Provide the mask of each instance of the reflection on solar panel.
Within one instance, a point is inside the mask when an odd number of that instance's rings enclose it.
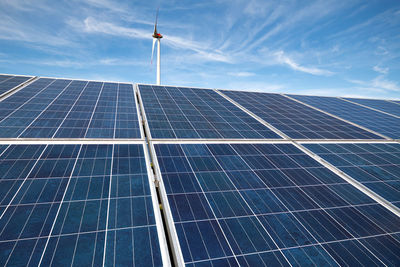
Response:
[[[394,138],[400,138],[400,119],[354,104],[345,101],[338,98],[330,97],[304,96],[302,95],[289,95],[305,103],[352,122],[389,137]]]
[[[400,116],[400,105],[397,104],[389,101],[384,100],[370,99],[349,98],[348,98],[344,98],[346,99],[359,104],[379,110],[386,112],[393,115]]]
[[[135,98],[132,84],[126,84],[80,81],[57,79],[51,79],[41,78],[2,101],[0,107],[0,137],[15,138],[140,138],[140,132]]]
[[[308,107],[278,94],[274,94],[225,90],[221,92],[223,93],[244,107],[292,138],[301,139],[363,139],[380,138],[380,137],[340,120]]]
[[[143,85],[138,85],[139,88],[152,138],[193,138],[226,139],[242,139],[281,138],[265,126],[212,90],[202,89],[171,87]]]
[[[32,78],[33,77],[27,76],[22,76],[4,75],[0,75],[0,95],[1,95]]]
[[[0,235],[0,266],[7,266],[44,266],[101,266],[104,260],[107,266],[117,265],[122,266],[162,266],[162,261],[153,204],[158,204],[151,197],[143,146],[138,144],[128,145],[10,145],[0,157],[0,196],[1,206]]]
[[[400,229],[400,219],[308,156],[291,144],[154,144],[184,262],[190,266],[205,265],[243,265],[247,266],[268,265],[314,265],[318,266],[345,265],[395,265],[400,263],[400,240],[396,234]]]
[[[360,182],[387,200],[400,207],[400,144],[394,144],[390,143],[382,144],[347,144],[305,144],[305,146],[356,180]]]

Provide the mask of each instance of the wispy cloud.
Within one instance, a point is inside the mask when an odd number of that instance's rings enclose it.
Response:
[[[224,85],[222,89],[243,90],[261,92],[280,93],[287,91],[287,87],[281,84],[275,84],[266,82],[258,81],[251,81],[241,82],[235,81]]]
[[[92,17],[88,17],[82,23],[75,21],[70,21],[71,25],[76,26],[79,28],[82,27],[83,32],[92,33],[99,33],[117,36],[142,39],[151,39],[149,32],[142,29],[131,28],[125,27],[120,26],[113,23],[100,21]]]
[[[238,77],[248,77],[255,76],[256,74],[252,72],[247,72],[243,71],[245,72],[228,72],[228,75]]]
[[[377,65],[373,67],[373,70],[377,72],[385,75],[389,72],[389,68],[384,68]]]
[[[385,79],[383,75],[381,75],[369,81],[355,80],[349,80],[351,83],[360,85],[364,88],[368,90],[385,92],[387,91],[400,92],[400,87],[396,82]]]
[[[100,21],[92,17],[88,17],[82,22],[76,20],[72,20],[68,23],[77,29],[87,33],[93,33],[104,34],[135,39],[141,39],[148,40],[152,39],[150,32],[148,30],[137,28],[121,26],[111,22]],[[221,52],[221,51],[210,49],[208,44],[198,42],[177,36],[169,35],[165,35],[165,39],[163,39],[163,43],[173,48],[185,49],[190,50],[196,53],[196,56],[208,61],[214,61],[230,63],[231,59]]]
[[[69,46],[74,45],[72,41],[67,39],[63,36],[58,36],[60,35],[50,33],[37,28],[31,27],[20,22],[15,20],[12,18],[3,14],[0,23],[0,39],[9,40],[21,41],[29,43],[39,43],[48,46]]]
[[[322,75],[326,76],[334,74],[333,73],[333,72],[326,70],[318,68],[313,67],[309,67],[303,66],[294,61],[294,60],[285,54],[284,51],[278,51],[274,53],[275,60],[276,58],[277,63],[288,66],[294,70],[303,72],[315,75]]]

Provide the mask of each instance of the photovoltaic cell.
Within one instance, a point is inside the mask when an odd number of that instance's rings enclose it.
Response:
[[[71,80],[41,78],[2,101],[0,107],[0,137],[5,138],[120,138],[141,138],[134,92],[132,84],[126,84],[95,82]]]
[[[342,100],[338,98],[330,97],[309,96],[299,95],[290,95],[290,96],[315,107],[359,125],[367,128],[391,138],[400,138],[400,119],[358,105]]]
[[[32,77],[28,76],[24,76],[4,75],[0,75],[0,95],[1,95],[12,89],[21,84],[32,78]]]
[[[348,98],[344,98],[346,99],[359,104],[379,110],[386,112],[393,115],[400,116],[400,105],[397,104],[389,101],[384,100],[370,99],[349,98]]]
[[[278,129],[290,137],[300,139],[375,139],[380,137],[347,123],[328,115],[308,107],[279,94],[262,93],[239,91],[223,90],[221,92]]]
[[[189,138],[212,139],[253,139],[280,138],[277,134],[234,105],[214,91],[209,89],[202,89],[158,86],[144,85],[138,85],[152,138]]]
[[[241,144],[154,144],[157,158],[184,261],[187,266],[214,265],[249,266],[270,264],[280,266],[299,265],[335,266],[342,265],[377,265],[384,264],[391,265],[400,263],[399,251],[400,243],[396,234],[400,229],[400,219],[383,207],[308,156],[291,144]]]
[[[107,266],[161,266],[162,262],[152,199],[144,154],[143,145],[130,144],[128,145],[11,145],[1,154],[0,191],[0,266],[7,266],[44,266],[101,266],[104,261]]]
[[[324,159],[370,189],[396,206],[400,207],[400,144],[386,143],[369,143],[347,144],[305,144],[305,146]]]

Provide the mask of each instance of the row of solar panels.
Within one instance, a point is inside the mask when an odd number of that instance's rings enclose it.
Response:
[[[24,144],[0,145],[0,266],[168,266],[173,259],[179,264],[190,266],[241,266],[278,265],[282,266],[329,265],[365,266],[380,265],[394,266],[400,264],[400,217],[315,160],[293,144],[284,142],[224,143],[171,143],[153,142],[155,171],[160,180],[160,187],[167,224],[162,223],[145,141],[126,144]],[[395,206],[400,207],[400,143],[362,143],[318,144],[302,144],[364,185],[380,194]],[[169,232],[172,259],[169,258],[164,227]]]
[[[148,126],[150,138],[157,139],[276,139],[282,138],[301,139],[400,139],[400,104],[394,101],[358,99],[346,99],[327,97],[288,95],[234,91],[142,85],[138,85],[142,111]],[[135,91],[132,84],[98,82],[44,78],[40,78],[0,101],[0,138],[100,138],[104,139],[143,138],[141,130]],[[0,76],[0,91],[10,89],[11,80],[21,78],[21,84],[26,77]]]
[[[132,85],[124,84],[40,78],[0,102],[0,133],[8,132],[3,138],[33,138],[31,142],[4,140],[0,152],[0,265],[9,266],[65,265],[150,266],[169,265],[171,261],[189,266],[324,265],[398,265],[400,261],[400,220],[398,216],[400,199],[400,143],[383,140],[381,136],[280,95],[139,85],[139,106]],[[147,144],[140,126],[139,107],[144,118],[151,156],[161,195],[159,200],[155,191]],[[362,142],[344,142],[328,143],[312,141],[297,143],[281,140],[286,137],[303,139],[369,139]],[[58,141],[69,144],[55,144],[55,138],[109,138],[101,146],[99,141]],[[162,222],[158,202],[162,202],[166,224]],[[142,140],[121,142],[121,138],[142,138]],[[227,96],[251,112],[245,111],[232,103]],[[2,124],[5,118],[16,125]],[[311,156],[316,154],[328,163],[321,164],[322,160]],[[170,255],[167,248],[167,236],[170,241]],[[40,141],[34,138],[54,138]],[[263,141],[250,139],[278,139]],[[268,121],[268,127],[259,121]],[[388,114],[368,109],[379,114]],[[364,109],[360,106],[338,99]]]

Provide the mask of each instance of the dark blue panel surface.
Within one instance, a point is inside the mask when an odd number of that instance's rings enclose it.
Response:
[[[351,240],[356,248],[366,255],[365,263],[373,264],[396,252],[396,248],[389,247],[378,256],[373,253],[355,238],[366,238],[378,235],[387,236],[400,230],[400,219],[357,189],[290,144],[243,144],[154,144],[170,207],[185,263],[191,266],[215,264],[217,260],[233,261],[232,265],[250,265],[254,263],[273,262],[277,265],[339,265],[342,247]],[[357,254],[344,259],[346,263],[357,262]],[[338,246],[328,246],[332,242],[336,242]]]
[[[221,92],[278,129],[290,137],[298,139],[364,139],[379,138],[379,137],[366,131],[340,120],[306,106],[281,95],[277,94],[236,91],[225,90]]]
[[[395,203],[400,201],[400,144],[392,143],[347,143],[345,144],[305,144],[305,146],[356,180],[360,182],[370,189],[390,202]]]
[[[101,266],[105,260],[106,265],[137,266],[161,266],[162,262],[155,218],[143,148],[143,145],[10,145],[0,157],[2,169],[0,176],[0,183],[7,182],[6,186],[0,185],[1,212],[0,225],[0,266],[36,266],[40,263],[44,266]]]
[[[382,111],[386,112],[393,115],[400,116],[400,105],[389,101],[384,100],[370,99],[349,98],[346,98],[346,99],[356,103]]]
[[[246,113],[212,90],[206,89],[171,87],[143,85],[139,85],[139,88],[152,138],[172,138],[229,139],[253,139],[280,138],[278,135]]]
[[[131,138],[141,138],[140,134],[136,102],[132,85],[128,84],[109,83],[41,78],[2,101],[0,107],[0,137],[13,138]]]
[[[392,138],[400,138],[400,119],[394,117],[377,111],[348,102],[338,98],[330,97],[304,96],[302,95],[289,95],[292,97],[312,106],[339,117],[389,137]]]
[[[0,95],[1,95],[14,88],[22,84],[32,78],[32,77],[28,76],[24,76],[4,75],[0,75]]]

